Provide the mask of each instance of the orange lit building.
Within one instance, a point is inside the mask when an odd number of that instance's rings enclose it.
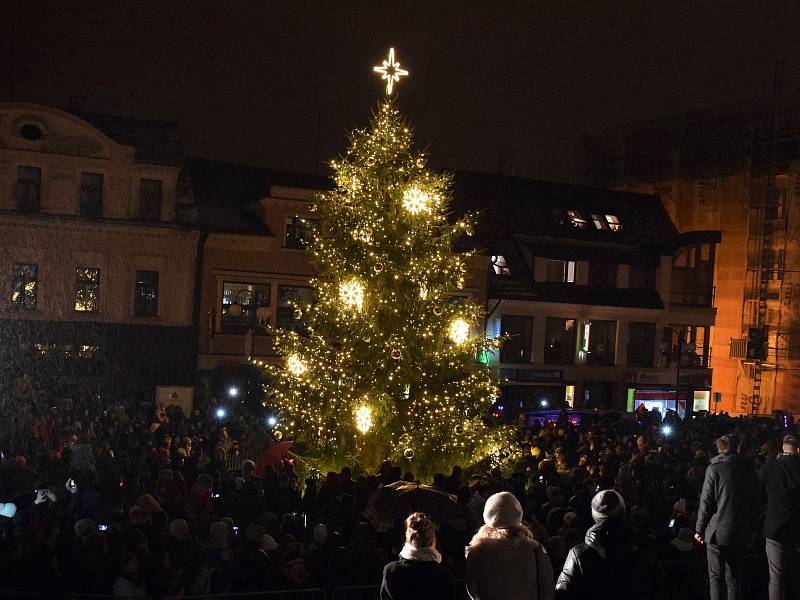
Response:
[[[587,179],[590,183],[626,190],[658,194],[681,232],[718,228],[722,234],[715,270],[715,303],[717,318],[711,344],[714,373],[713,391],[720,393],[718,408],[733,413],[767,413],[779,409],[800,413],[800,307],[796,300],[800,292],[800,93],[775,99],[757,99],[741,104],[690,112],[622,127],[584,140]],[[756,360],[758,344],[751,332],[763,329],[766,346],[762,360]]]

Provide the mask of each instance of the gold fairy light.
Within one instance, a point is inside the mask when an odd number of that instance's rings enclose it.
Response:
[[[361,311],[363,306],[364,296],[364,286],[356,279],[350,279],[350,280],[343,282],[339,285],[339,294],[341,302],[348,308],[353,308],[357,311]]]
[[[457,344],[462,344],[469,339],[470,327],[468,322],[461,318],[456,318],[451,323],[449,329],[449,336],[452,341]]]

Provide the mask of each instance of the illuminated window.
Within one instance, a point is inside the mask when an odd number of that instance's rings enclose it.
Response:
[[[575,385],[565,385],[565,405],[569,408],[574,408]]]
[[[135,316],[157,316],[159,287],[159,273],[156,271],[136,271],[135,296]]]
[[[550,282],[575,283],[576,261],[545,259],[546,269],[546,281]]]
[[[608,221],[608,226],[611,231],[620,231],[622,228],[618,217],[614,215],[606,214],[605,216],[607,223]]]
[[[88,268],[82,267],[76,269],[76,286],[74,310],[80,312],[97,312],[99,308],[100,276],[100,268]]]
[[[491,256],[491,263],[495,274],[504,276],[511,275],[511,271],[509,267],[505,257],[501,255]]]
[[[18,263],[13,265],[12,274],[12,280],[11,301],[15,306],[29,310],[36,309],[37,302],[38,280],[38,269],[37,265],[31,264]]]
[[[581,229],[586,229],[588,225],[587,220],[582,216],[580,212],[573,210],[567,210],[567,214],[573,226],[577,227]]]
[[[240,282],[231,282],[225,281],[223,285],[223,289],[221,305],[222,331],[229,333],[243,333],[252,328],[257,332],[263,331],[263,326],[270,324],[271,316],[271,284],[255,284]]]
[[[600,215],[592,214],[591,217],[596,229],[601,230],[607,228],[607,223]]]

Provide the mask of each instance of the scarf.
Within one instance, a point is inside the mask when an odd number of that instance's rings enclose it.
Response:
[[[442,557],[440,553],[435,548],[431,547],[418,548],[410,544],[406,543],[400,553],[400,557],[407,560],[411,560],[441,563]]]

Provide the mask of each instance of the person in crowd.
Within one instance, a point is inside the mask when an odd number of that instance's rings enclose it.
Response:
[[[442,557],[436,548],[436,528],[434,522],[424,513],[417,512],[409,515],[405,521],[405,543],[400,553],[399,560],[390,563],[385,566],[380,591],[380,600],[436,600],[452,598],[454,593],[452,579],[441,565]]]
[[[466,574],[467,590],[472,600],[552,600],[554,591],[552,565],[544,548],[522,524],[523,511],[520,502],[510,492],[499,492],[489,497],[486,501],[483,512],[484,524],[475,535],[466,549]]]
[[[758,511],[758,482],[751,462],[738,454],[736,440],[733,436],[723,435],[714,442],[718,453],[711,461],[707,469],[701,494],[694,539],[706,546],[711,600],[739,600],[742,586],[744,552],[751,538],[752,526]]]
[[[144,599],[148,598],[142,577],[139,571],[139,561],[135,554],[128,552],[120,552],[117,558],[117,575],[114,580],[113,585],[113,594],[115,600],[131,600]]]
[[[767,507],[764,525],[764,536],[766,540],[766,552],[769,569],[769,600],[783,600],[800,597],[800,526],[800,451],[797,438],[788,434],[782,441],[782,453],[765,467],[764,480],[767,498]]]
[[[584,542],[570,549],[556,584],[556,600],[568,600],[590,598],[594,600],[610,600],[619,598],[649,600],[657,600],[661,588],[656,557],[645,548],[640,547],[632,531],[625,523],[626,507],[623,497],[615,490],[602,490],[592,498],[591,506],[592,517],[596,524],[587,531]]]

